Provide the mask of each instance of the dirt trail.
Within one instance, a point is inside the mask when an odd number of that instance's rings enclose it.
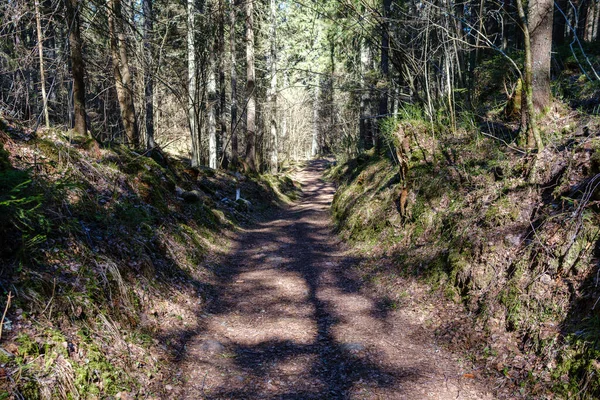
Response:
[[[375,300],[360,292],[357,284],[344,274],[347,266],[358,261],[347,254],[332,231],[328,210],[335,188],[321,179],[324,162],[314,162],[295,177],[302,182],[305,195],[300,203],[282,211],[238,236],[230,255],[223,268],[222,285],[209,313],[202,316],[204,329],[188,340],[177,380],[184,383],[171,389],[174,398],[207,399],[492,399],[490,392],[475,380],[465,378],[465,371],[455,357],[436,346],[433,338],[415,313],[401,308],[385,315],[379,312]]]

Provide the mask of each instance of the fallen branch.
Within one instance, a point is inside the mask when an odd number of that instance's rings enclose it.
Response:
[[[4,323],[5,318],[8,310],[9,309],[12,297],[13,297],[11,292],[9,291],[7,298],[7,301],[5,309],[1,320],[0,321],[0,341],[2,337],[2,335]]]

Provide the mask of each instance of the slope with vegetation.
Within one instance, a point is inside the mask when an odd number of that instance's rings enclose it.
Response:
[[[600,216],[598,205],[600,182],[600,118],[583,110],[577,111],[557,102],[540,121],[542,135],[548,144],[540,154],[531,154],[516,146],[516,126],[490,113],[485,120],[468,113],[461,115],[458,130],[442,116],[432,122],[417,108],[406,107],[397,117],[382,124],[387,140],[380,153],[372,150],[333,168],[328,174],[339,186],[332,208],[338,230],[365,253],[375,257],[375,261],[357,267],[364,281],[388,294],[389,307],[394,308],[406,294],[404,285],[398,287],[398,280],[416,280],[431,289],[429,300],[438,307],[438,318],[429,322],[442,343],[464,351],[488,373],[497,374],[517,386],[512,395],[533,398],[556,395],[567,398],[595,398],[600,395],[599,366],[598,362],[600,329],[598,310],[600,294],[597,271],[600,239]],[[572,104],[585,103],[585,98],[564,97]],[[575,84],[568,77],[561,85]]]
[[[199,316],[211,297],[211,288],[215,281],[214,265],[228,246],[227,234],[280,202],[289,201],[298,195],[298,189],[289,178],[272,176],[247,176],[210,170],[191,170],[157,150],[147,154],[137,154],[120,145],[99,147],[94,141],[59,130],[47,130],[34,135],[13,122],[2,121],[0,132],[0,258],[4,310],[0,364],[1,398],[156,398],[165,396],[165,382],[177,383],[176,362],[183,349],[185,338],[200,328]],[[242,199],[235,202],[235,189],[240,187]]]

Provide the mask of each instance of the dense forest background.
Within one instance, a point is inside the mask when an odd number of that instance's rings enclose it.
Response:
[[[288,177],[304,161],[322,156],[336,158],[326,176],[338,186],[331,208],[337,233],[350,243],[364,261],[352,271],[363,286],[377,294],[383,314],[399,309],[412,296],[438,310],[427,325],[441,345],[463,354],[491,380],[498,398],[598,398],[600,394],[600,316],[598,312],[600,243],[600,3],[596,0],[403,1],[395,0],[176,0],[5,0],[0,5],[0,284],[3,300],[0,330],[0,398],[127,398],[170,397],[164,382],[176,381],[177,364],[191,333],[200,329],[203,312],[218,294],[219,258],[225,256],[229,231],[251,224],[283,204],[298,200],[300,187]],[[425,298],[409,292],[407,282],[427,286]]]
[[[503,109],[505,119],[520,116],[528,147],[544,148],[544,139],[536,135],[536,116],[551,105],[550,81],[573,69],[582,76],[581,88],[565,82],[555,94],[560,97],[574,90],[587,90],[600,79],[588,53],[598,38],[598,5],[596,1],[474,2],[296,2],[175,1],[111,1],[9,1],[2,5],[2,79],[0,83],[3,116],[26,121],[33,130],[45,125],[70,127],[103,143],[126,143],[132,148],[148,150],[156,145],[190,158],[193,164],[224,168],[241,160],[252,170],[274,169],[287,159],[332,152],[350,156],[380,143],[379,122],[409,108],[419,108],[432,123],[444,119],[455,132],[470,112],[472,119],[490,118],[486,113]],[[593,110],[595,97],[576,105]]]

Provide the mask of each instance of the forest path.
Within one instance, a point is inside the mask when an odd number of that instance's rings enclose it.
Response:
[[[239,234],[221,271],[222,281],[214,302],[202,317],[202,330],[189,338],[180,362],[180,376],[176,379],[185,384],[172,389],[173,398],[204,399],[492,399],[491,395],[476,380],[470,379],[455,357],[436,346],[433,336],[417,313],[402,308],[382,314],[376,300],[360,291],[357,283],[345,273],[347,266],[359,261],[348,253],[333,233],[329,208],[335,190],[333,185],[320,179],[327,162],[315,161],[296,176],[303,186],[304,194],[302,201],[273,215],[268,219]]]

